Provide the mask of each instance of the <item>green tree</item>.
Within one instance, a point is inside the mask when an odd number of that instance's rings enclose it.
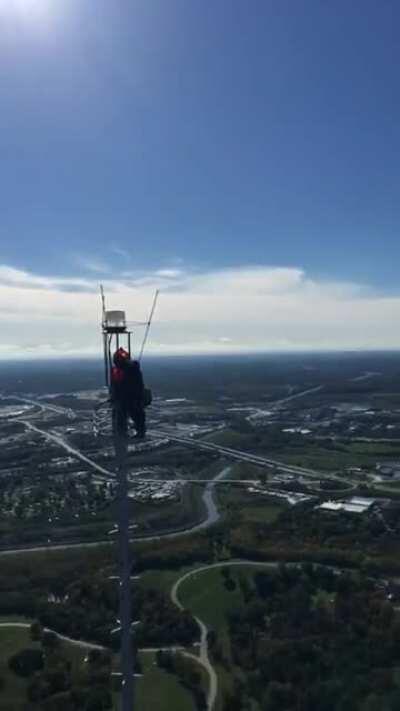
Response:
[[[44,665],[43,652],[40,650],[29,648],[27,648],[20,651],[11,657],[8,662],[9,667],[17,676],[27,677],[31,676],[33,673],[42,669]]]
[[[55,632],[51,631],[44,631],[42,635],[42,644],[43,648],[46,652],[50,652],[56,650],[60,645],[60,640],[58,636]]]
[[[112,697],[110,692],[107,687],[99,686],[99,687],[91,689],[86,700],[85,711],[106,711],[112,708]]]
[[[33,621],[30,627],[30,634],[32,641],[36,642],[41,641],[43,633],[43,628],[40,622],[38,621]]]

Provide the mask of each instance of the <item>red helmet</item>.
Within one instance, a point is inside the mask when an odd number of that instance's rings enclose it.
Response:
[[[118,366],[119,365],[124,362],[126,362],[130,358],[129,354],[124,348],[120,347],[114,354],[113,359],[114,364]]]

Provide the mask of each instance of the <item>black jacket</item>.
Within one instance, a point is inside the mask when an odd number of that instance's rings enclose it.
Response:
[[[143,405],[144,397],[144,384],[139,362],[130,360],[123,363],[119,366],[113,367],[111,375],[111,397],[114,402],[118,402],[122,404],[131,404],[135,403],[139,405]]]

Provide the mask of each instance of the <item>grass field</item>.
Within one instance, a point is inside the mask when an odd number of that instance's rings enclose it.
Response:
[[[222,568],[214,568],[194,575],[186,580],[182,585],[179,591],[179,597],[182,604],[203,621],[209,627],[216,631],[225,657],[230,663],[231,659],[230,643],[226,615],[231,611],[241,607],[245,604],[238,583],[239,578],[245,578],[252,588],[252,577],[257,570],[261,570],[262,566],[237,566],[233,564],[229,567],[232,578],[236,581],[236,590],[228,591],[224,584],[224,579],[221,573]],[[232,692],[232,675],[221,665],[217,663],[216,668],[219,681],[219,691],[216,711],[222,711],[222,699],[225,691]]]
[[[270,449],[267,445],[263,447],[262,443],[256,441],[256,435],[252,433],[242,433],[227,429],[209,436],[208,439],[219,444],[256,452],[258,454],[268,456],[289,464],[308,467],[324,471],[337,471],[349,466],[369,466],[374,467],[378,460],[395,459],[400,457],[400,441],[382,443],[374,442],[358,442],[358,441],[338,443],[333,447],[324,447],[323,443],[305,437],[302,445],[291,446],[290,441],[280,448]]]
[[[218,491],[218,502],[221,510],[237,512],[247,521],[262,523],[273,522],[285,507],[281,505],[251,494],[235,486],[230,487],[221,487]]]
[[[144,676],[137,681],[137,687],[136,691],[138,707],[143,711],[190,711],[195,711],[192,694],[181,686],[174,675],[167,674],[155,666],[155,655],[151,653],[141,654],[141,659]],[[39,649],[40,645],[31,641],[29,629],[14,627],[0,628],[0,676],[5,682],[4,690],[0,691],[0,711],[20,711],[27,708],[27,700],[26,691],[29,681],[15,675],[8,667],[8,659],[18,651],[27,647]],[[86,653],[85,648],[62,642],[63,650],[72,663],[73,673],[77,674],[82,667]],[[119,708],[119,694],[114,692],[113,697],[115,711]],[[12,619],[2,618],[3,623]],[[11,621],[18,621],[14,617]]]
[[[0,629],[0,677],[4,678],[5,684],[4,689],[0,693],[0,711],[21,711],[27,699],[26,695],[26,691],[29,681],[22,678],[14,674],[8,667],[8,659],[17,652],[27,647],[39,649],[41,644],[31,641],[29,629],[14,627],[4,627]],[[82,665],[86,654],[85,649],[77,646],[62,642],[62,647],[72,664],[73,671],[76,673]],[[6,621],[5,618],[1,621]]]
[[[264,503],[261,500],[253,505],[246,505],[240,509],[244,520],[259,523],[271,522],[275,520],[284,507],[277,505]]]
[[[136,696],[137,707],[142,711],[176,711],[196,711],[191,693],[180,685],[175,676],[158,669],[155,663],[155,655],[151,653],[141,654],[141,660],[144,676],[137,681]],[[119,710],[119,694],[114,694],[114,707],[115,711]]]
[[[1,711],[20,711],[24,702],[26,702],[26,681],[17,676],[9,670],[7,662],[10,657],[19,650],[27,646],[38,648],[39,644],[35,644],[30,641],[29,630],[14,628],[2,628],[0,631],[0,675],[3,679],[5,683],[3,690],[0,693],[0,707]]]
[[[230,661],[231,655],[230,642],[226,618],[226,613],[238,607],[243,604],[242,596],[239,588],[231,592],[226,591],[221,573],[221,569],[217,568],[202,572],[191,577],[182,584],[179,593],[180,600],[184,606],[206,623],[207,627],[216,631],[225,657]],[[232,678],[230,673],[219,663],[216,667],[219,691],[217,701],[217,711],[221,710],[224,693],[232,691]],[[236,580],[237,576],[232,565],[232,577]],[[250,572],[246,569],[240,572],[245,575]]]
[[[356,466],[375,467],[377,461],[388,459],[397,459],[400,455],[400,446],[399,442],[388,443],[353,442],[339,445],[334,449],[324,447],[316,443],[305,443],[303,449],[287,447],[275,454],[276,458],[283,462],[328,471],[339,470],[349,466]]]
[[[214,568],[193,575],[182,584],[179,590],[179,598],[183,605],[208,625],[219,633],[223,632],[226,628],[226,616],[227,612],[243,605],[243,598],[238,585],[235,590],[231,592],[227,591],[220,568]],[[231,576],[236,582],[239,576],[250,578],[258,566],[238,566],[230,565]]]
[[[148,571],[142,574],[139,582],[139,586],[146,589],[150,589],[153,588],[169,594],[174,583],[184,574],[193,568],[199,567],[197,563],[193,566],[180,568],[179,569],[155,570]]]

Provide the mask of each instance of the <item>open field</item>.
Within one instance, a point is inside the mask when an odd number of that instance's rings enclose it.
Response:
[[[206,570],[193,575],[183,582],[179,590],[179,598],[183,605],[206,623],[211,628],[222,634],[226,628],[226,613],[243,605],[243,596],[238,583],[239,578],[250,580],[254,572],[258,569],[262,569],[262,566],[238,567],[234,563],[230,566]],[[229,570],[232,578],[235,582],[235,589],[229,592],[224,584],[223,572]]]
[[[175,711],[195,711],[193,700],[191,693],[178,682],[175,675],[167,673],[156,666],[155,655],[151,653],[147,653],[140,656],[144,675],[137,683],[137,707],[146,711],[169,711],[172,709]],[[115,711],[119,708],[116,704]]]
[[[197,563],[193,566],[184,567],[177,569],[157,570],[151,570],[146,572],[140,577],[139,586],[146,589],[156,589],[166,593],[169,593],[175,581],[191,569],[197,567]]]
[[[218,492],[218,502],[221,511],[235,515],[239,515],[243,520],[262,523],[273,522],[285,507],[267,500],[257,495],[253,495],[244,490],[235,486],[221,488]]]
[[[329,441],[313,440],[312,435],[291,441],[289,437],[283,438],[281,443],[271,440],[267,430],[258,430],[254,432],[240,432],[230,429],[209,436],[208,439],[222,446],[227,446],[251,452],[289,464],[307,467],[323,471],[338,471],[350,466],[361,466],[375,468],[377,461],[400,459],[400,441],[378,442],[351,441],[347,438],[342,438],[335,442]],[[251,476],[250,470],[241,468],[239,476]],[[262,470],[253,467],[253,475],[255,479]]]
[[[173,674],[169,674],[157,668],[154,653],[142,653],[140,657],[144,676],[137,681],[136,696],[139,708],[154,711],[168,711],[172,708],[176,711],[195,711],[192,694],[181,685]],[[0,676],[4,681],[4,687],[0,694],[0,711],[24,711],[28,708],[26,692],[29,681],[18,676],[11,671],[8,666],[8,659],[17,652],[27,647],[36,649],[40,649],[40,644],[31,641],[29,629],[14,627],[2,627],[0,631]],[[85,648],[62,642],[62,650],[71,663],[73,675],[78,676],[83,667],[86,654]],[[119,694],[115,692],[113,696],[115,711],[119,708]],[[2,618],[1,622],[18,620],[14,618]]]
[[[179,598],[183,605],[204,622],[208,628],[215,631],[223,656],[230,666],[232,664],[231,653],[231,646],[227,623],[227,615],[234,610],[242,609],[245,604],[240,585],[247,585],[249,589],[253,589],[252,576],[258,570],[263,570],[262,566],[237,566],[233,564],[228,567],[206,570],[190,577],[182,585],[179,590]],[[225,665],[215,659],[214,663],[218,678],[218,694],[216,706],[216,711],[222,711],[222,700],[226,693],[232,693],[232,675]],[[227,590],[223,573],[229,572],[235,586],[234,590]]]
[[[336,443],[328,448],[316,442],[305,441],[303,447],[292,448],[288,445],[276,457],[283,462],[317,469],[332,471],[336,471],[352,466],[362,466],[374,469],[377,461],[393,460],[400,458],[400,442],[391,443],[363,442],[350,442]]]
[[[27,647],[35,649],[40,649],[40,643],[31,641],[29,629],[13,627],[4,627],[0,629],[0,676],[4,681],[4,687],[0,694],[0,711],[20,711],[29,707],[26,706],[27,700],[26,691],[29,681],[18,676],[11,671],[8,666],[8,659],[17,652]],[[63,641],[61,647],[66,657],[72,663],[72,671],[74,675],[78,673],[83,664],[86,653],[84,647],[80,647]],[[9,619],[13,621],[17,621],[15,617]],[[1,620],[6,622],[6,617]]]

